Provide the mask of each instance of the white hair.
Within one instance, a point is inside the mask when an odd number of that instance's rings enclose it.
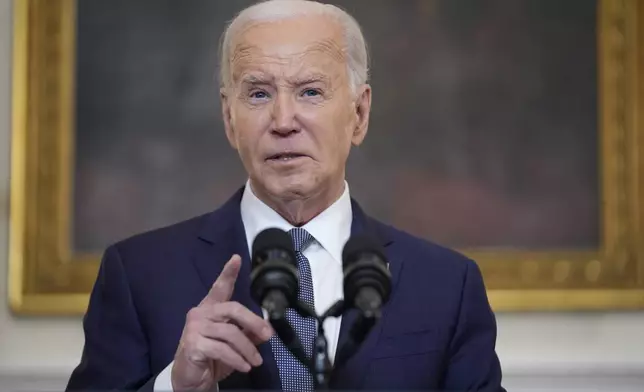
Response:
[[[355,92],[357,88],[368,81],[369,63],[367,45],[358,22],[349,14],[339,7],[329,4],[325,4],[310,0],[267,0],[251,6],[241,11],[228,25],[222,37],[220,48],[220,83],[222,87],[227,88],[231,87],[232,83],[231,60],[233,56],[233,44],[236,33],[237,34],[250,24],[258,22],[270,22],[299,16],[324,15],[332,17],[338,21],[344,31],[344,51],[347,63],[347,70],[351,89]]]

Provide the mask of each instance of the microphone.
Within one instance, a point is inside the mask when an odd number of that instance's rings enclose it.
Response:
[[[361,312],[349,331],[348,338],[344,345],[340,348],[336,357],[335,368],[341,368],[353,354],[357,351],[369,332],[381,315],[381,307],[389,298],[391,287],[391,275],[387,267],[387,263],[384,251],[378,244],[368,237],[364,236],[353,236],[347,242],[343,250],[344,292],[345,309],[356,308]]]
[[[391,275],[387,267],[387,262],[382,247],[367,236],[353,236],[347,242],[343,250],[344,292],[344,299],[350,307],[358,308],[366,318],[379,318],[381,306],[389,299],[391,288]]]
[[[291,307],[298,301],[298,293],[299,277],[293,245],[290,235],[281,229],[271,228],[259,233],[253,241],[252,252],[251,293],[252,298],[266,310],[272,320],[283,318],[287,308]]]
[[[275,331],[290,352],[300,361],[305,364],[310,363],[297,335],[285,317],[287,308],[299,308],[298,299],[299,274],[291,236],[283,230],[275,228],[270,228],[259,233],[254,240],[252,248],[251,297],[267,311],[269,320]]]

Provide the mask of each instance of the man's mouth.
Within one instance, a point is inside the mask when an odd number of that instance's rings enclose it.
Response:
[[[306,155],[297,153],[292,153],[288,152],[290,153],[280,153],[272,155],[267,158],[267,160],[272,161],[287,161],[294,160],[294,159],[306,157]]]

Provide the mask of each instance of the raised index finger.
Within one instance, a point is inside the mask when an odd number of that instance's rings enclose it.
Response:
[[[232,295],[237,277],[241,266],[241,257],[238,255],[233,255],[229,261],[225,265],[222,271],[210,290],[208,294],[200,303],[209,305],[229,301]]]

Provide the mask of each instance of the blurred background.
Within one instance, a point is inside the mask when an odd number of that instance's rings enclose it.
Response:
[[[367,141],[351,155],[348,177],[352,193],[371,214],[413,233],[450,246],[536,249],[596,247],[598,238],[596,2],[587,0],[404,0],[344,0],[332,2],[348,10],[361,24],[370,47],[374,100]],[[228,18],[253,1],[171,0],[82,0],[78,4],[76,147],[74,243],[78,251],[97,251],[122,237],[198,215],[223,203],[245,180],[243,169],[226,139],[222,125],[217,80],[217,41]]]
[[[454,247],[523,248],[591,248],[598,245],[598,228],[596,2],[589,0],[345,0],[333,2],[349,10],[363,26],[371,50],[374,103],[368,141],[352,155],[348,174],[353,194],[371,214],[426,238]],[[227,20],[249,0],[80,0],[78,9],[77,114],[74,221],[74,250],[100,252],[107,244],[138,232],[179,221],[215,208],[245,181],[243,169],[225,139],[221,123],[216,80],[218,38]],[[644,391],[644,313],[588,312],[498,314],[498,348],[508,391]],[[78,361],[83,342],[80,318],[15,318],[6,306],[6,282],[10,143],[12,2],[26,0],[0,0],[0,390],[60,390]]]

